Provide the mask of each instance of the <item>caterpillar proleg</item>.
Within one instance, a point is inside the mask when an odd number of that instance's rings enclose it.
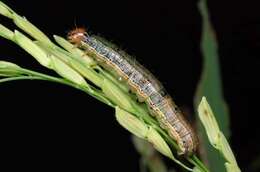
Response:
[[[126,82],[129,87],[137,96],[140,101],[144,101],[147,105],[150,110],[152,115],[158,120],[160,124],[177,143],[181,149],[179,153],[180,154],[190,155],[196,151],[197,142],[197,138],[190,126],[183,117],[182,113],[175,104],[171,97],[165,90],[160,82],[146,69],[141,65],[135,61],[135,63],[123,53],[116,51],[112,48],[106,45],[101,41],[95,37],[88,35],[84,28],[77,28],[69,33],[68,36],[69,41],[75,44],[80,48],[84,50],[94,58],[97,62],[100,65],[112,73],[116,77]]]

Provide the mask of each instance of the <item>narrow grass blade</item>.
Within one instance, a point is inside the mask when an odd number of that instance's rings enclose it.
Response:
[[[216,120],[219,122],[221,131],[222,131],[228,139],[230,134],[229,127],[229,116],[226,104],[224,100],[223,95],[222,87],[219,61],[217,51],[217,41],[215,38],[215,34],[212,26],[210,22],[208,13],[206,5],[206,0],[200,0],[199,4],[199,8],[202,16],[203,22],[203,26],[201,48],[203,56],[203,65],[202,74],[197,89],[194,101],[194,107],[198,107],[198,105],[202,97],[202,96],[206,96],[211,103],[212,108],[216,115]],[[223,158],[219,155],[217,151],[213,151],[209,144],[205,132],[199,124],[199,130],[201,141],[201,148],[203,153],[201,158],[205,160],[203,161],[208,163],[210,171],[214,172],[225,171],[225,168],[222,168],[224,162]]]

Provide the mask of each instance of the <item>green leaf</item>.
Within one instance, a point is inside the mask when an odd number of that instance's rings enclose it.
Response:
[[[203,65],[202,74],[200,80],[198,84],[194,101],[194,107],[198,107],[199,102],[203,96],[206,96],[210,103],[213,110],[216,114],[216,119],[220,125],[219,126],[220,129],[228,139],[230,134],[229,127],[229,116],[227,106],[224,100],[223,96],[221,76],[220,69],[219,59],[217,51],[218,46],[217,41],[215,37],[215,33],[210,21],[208,12],[206,4],[206,0],[200,0],[198,5],[202,16],[203,22],[203,26],[201,44],[201,49],[203,57]],[[217,151],[213,150],[208,141],[206,134],[200,125],[198,128],[200,132],[200,147],[204,153],[201,158],[208,162],[209,166],[211,172],[217,172],[221,171],[221,172],[225,171],[223,158],[219,155]]]

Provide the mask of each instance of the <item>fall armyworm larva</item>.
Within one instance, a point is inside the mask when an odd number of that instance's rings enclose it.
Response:
[[[165,90],[162,85],[150,72],[137,62],[128,57],[123,52],[116,51],[112,48],[108,46],[96,37],[92,36],[89,36],[84,28],[77,28],[71,31],[68,35],[68,40],[92,55],[91,56],[97,61],[97,63],[112,73],[116,77],[120,80],[125,81],[131,90],[136,94],[140,102],[145,102],[150,110],[152,115],[155,116],[161,125],[161,127],[165,129],[171,137],[176,141],[180,148],[180,154],[190,155],[196,151],[197,143],[197,138],[193,131],[191,127],[186,121],[183,117],[182,113],[175,104],[171,97]]]

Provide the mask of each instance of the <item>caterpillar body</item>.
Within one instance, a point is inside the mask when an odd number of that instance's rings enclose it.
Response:
[[[120,80],[124,80],[128,84],[130,88],[137,96],[139,100],[146,103],[152,115],[158,120],[160,124],[177,143],[180,148],[179,154],[190,155],[196,151],[197,143],[197,138],[194,133],[190,126],[183,117],[182,113],[175,104],[171,97],[165,90],[159,81],[146,69],[139,63],[128,58],[126,54],[116,51],[105,44],[93,36],[89,36],[84,28],[77,28],[69,33],[68,36],[69,41],[73,43],[82,49],[84,49],[89,54],[96,60],[98,64],[107,69],[115,76]]]

